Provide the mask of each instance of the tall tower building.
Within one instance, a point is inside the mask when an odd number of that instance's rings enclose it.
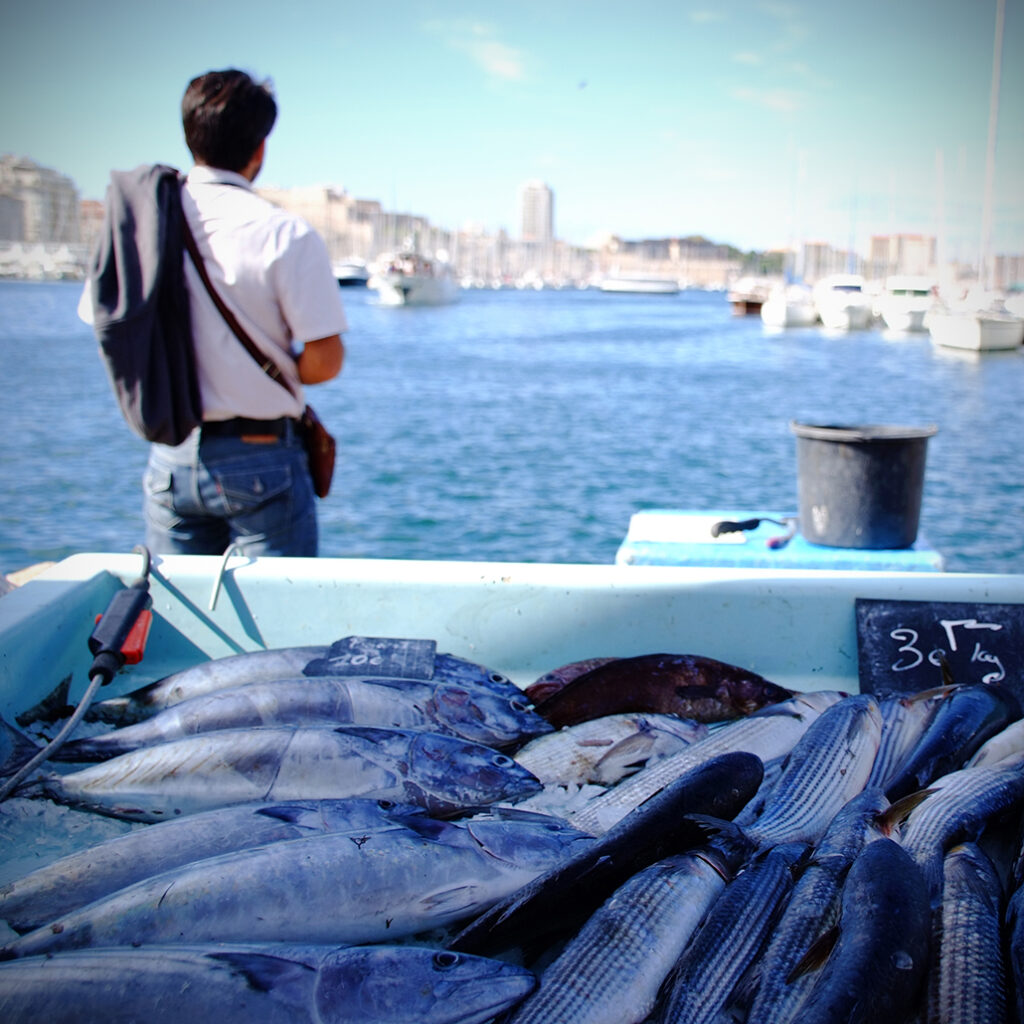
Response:
[[[534,180],[525,183],[521,188],[520,195],[521,225],[521,240],[528,242],[548,243],[554,239],[554,224],[553,211],[554,199],[552,190],[540,180]]]

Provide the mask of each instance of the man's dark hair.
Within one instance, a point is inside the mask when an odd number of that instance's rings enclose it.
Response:
[[[189,83],[182,100],[182,120],[186,143],[196,162],[213,167],[239,172],[245,168],[261,143],[269,134],[276,119],[277,107],[269,82],[256,82],[245,72],[229,69],[209,72],[195,78]]]

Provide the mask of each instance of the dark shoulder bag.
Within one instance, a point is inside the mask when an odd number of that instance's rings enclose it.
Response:
[[[327,430],[311,406],[306,403],[300,422],[300,427],[309,465],[314,491],[318,497],[325,498],[329,493],[334,470],[336,454],[336,440]],[[211,298],[226,322],[243,346],[266,374],[295,397],[295,392],[290,383],[273,360],[260,350],[216,291],[208,274],[187,220],[182,213],[182,220],[185,246]]]

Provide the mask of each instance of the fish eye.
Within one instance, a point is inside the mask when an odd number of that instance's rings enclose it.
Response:
[[[439,951],[434,954],[433,959],[434,966],[440,970],[448,970],[454,967],[460,962],[461,958],[458,953],[450,951]]]
[[[494,683],[505,683],[509,682],[508,678],[501,674],[496,672],[491,672],[488,676],[489,680]]]
[[[497,754],[492,758],[492,763],[496,766],[504,768],[512,766],[515,762],[511,757],[503,754]]]
[[[393,809],[397,806],[395,802],[387,799],[379,799],[377,802],[379,808],[383,810],[389,810]]]

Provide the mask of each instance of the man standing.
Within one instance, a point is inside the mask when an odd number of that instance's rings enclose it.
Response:
[[[214,290],[269,362],[287,378],[288,388],[270,378],[243,346],[214,303],[190,257],[184,259],[203,419],[202,425],[179,446],[152,445],[144,482],[147,546],[155,553],[220,554],[232,543],[249,555],[316,556],[318,539],[315,497],[298,423],[305,404],[302,386],[332,380],[342,369],[346,317],[325,244],[306,222],[257,196],[251,185],[261,168],[277,109],[270,87],[237,70],[211,71],[190,81],[181,105],[185,139],[195,163],[182,190],[182,209]]]

